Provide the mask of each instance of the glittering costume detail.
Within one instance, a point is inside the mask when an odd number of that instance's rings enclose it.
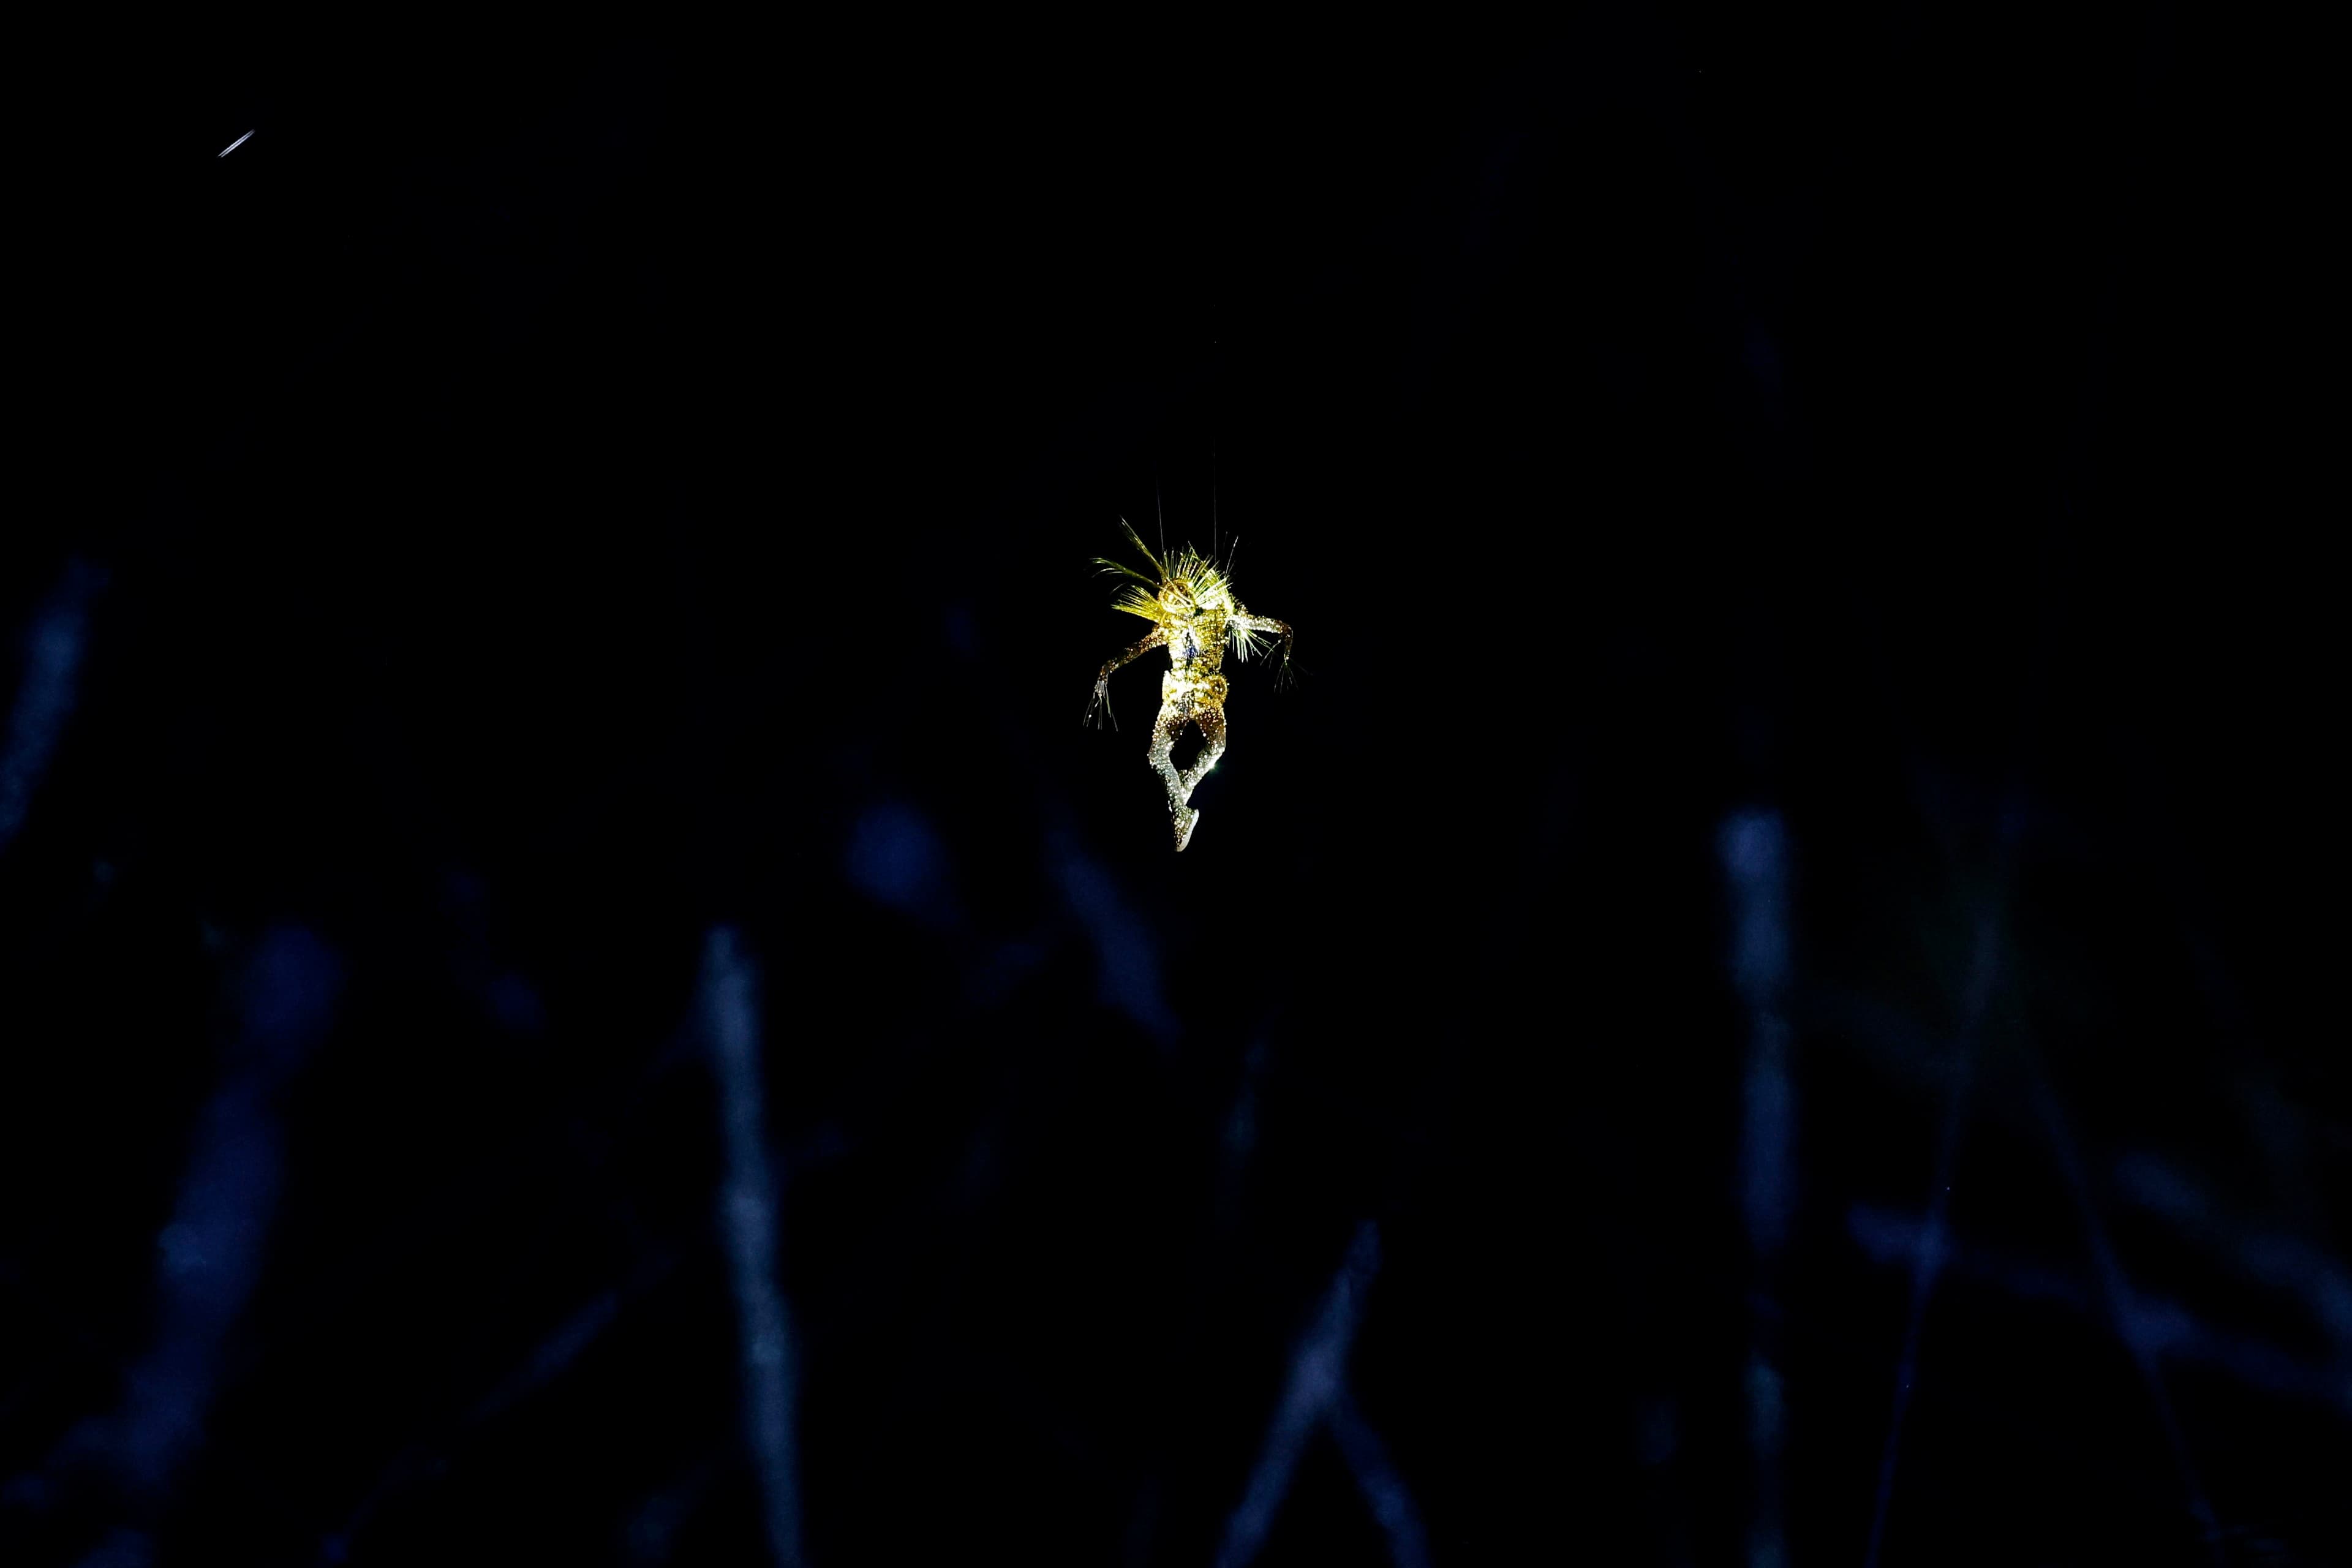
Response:
[[[1161,701],[1148,757],[1167,789],[1176,850],[1181,851],[1192,839],[1200,814],[1187,804],[1194,790],[1224,751],[1226,724],[1223,707],[1229,689],[1221,667],[1228,647],[1241,661],[1264,648],[1269,637],[1279,637],[1283,668],[1286,671],[1293,631],[1285,622],[1249,614],[1233,595],[1229,570],[1187,549],[1161,560],[1128,527],[1128,539],[1155,571],[1151,577],[1117,562],[1097,558],[1097,565],[1134,580],[1121,588],[1115,607],[1153,623],[1149,635],[1106,664],[1098,674],[1087,718],[1108,711],[1108,679],[1118,668],[1157,647],[1169,648],[1172,666],[1161,681]],[[1186,723],[1199,728],[1202,748],[1186,768],[1176,768],[1171,755],[1177,737]]]

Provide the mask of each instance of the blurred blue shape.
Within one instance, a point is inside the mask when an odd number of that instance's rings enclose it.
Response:
[[[954,918],[947,889],[945,848],[926,817],[910,806],[898,803],[883,803],[866,809],[852,830],[846,858],[847,877],[858,889],[883,905],[928,921],[944,923]]]
[[[1345,1394],[1346,1362],[1361,1317],[1364,1300],[1381,1261],[1378,1228],[1370,1220],[1361,1225],[1312,1325],[1301,1341],[1242,1500],[1232,1515],[1216,1561],[1219,1568],[1244,1568],[1261,1550],[1308,1441]],[[1376,1514],[1382,1504],[1373,1500]]]
[[[1786,1241],[1794,1207],[1795,1089],[1790,1068],[1791,1032],[1781,1008],[1791,984],[1787,833],[1778,812],[1752,807],[1727,817],[1717,835],[1731,922],[1729,968],[1733,986],[1748,1011],[1748,1046],[1742,1087],[1743,1113],[1739,1166],[1739,1201],[1757,1273],[1754,1289],[1758,1309],[1745,1385],[1751,1471],[1746,1558],[1750,1568],[1780,1568],[1787,1560],[1784,1519],[1785,1389],[1768,1322],[1774,1311],[1774,1261]]]
[[[1783,1380],[1772,1363],[1759,1355],[1750,1359],[1748,1378],[1751,1447],[1761,1453],[1777,1453],[1782,1446],[1784,1434]]]
[[[154,1560],[152,1542],[145,1533],[124,1526],[113,1531],[87,1556],[81,1560],[79,1568],[147,1568]]]
[[[1909,1265],[1930,1276],[1939,1271],[1948,1258],[1948,1248],[1941,1226],[1871,1205],[1855,1205],[1848,1213],[1848,1232],[1874,1262],[1883,1265]]]
[[[1003,1005],[1027,975],[1034,972],[1047,955],[1047,947],[1039,942],[1014,940],[999,944],[975,962],[969,973],[967,995],[977,1006],[992,1007]]]
[[[1744,1118],[1741,1159],[1741,1201],[1751,1246],[1759,1256],[1770,1256],[1784,1243],[1793,1200],[1794,1091],[1789,1070],[1790,1028],[1780,1008],[1791,983],[1786,830],[1777,811],[1751,809],[1731,815],[1720,828],[1718,839],[1731,919],[1730,970],[1734,986],[1749,1010],[1749,1051],[1743,1089]]]
[[[1774,1003],[1788,983],[1790,958],[1788,933],[1788,847],[1780,815],[1769,809],[1751,809],[1731,815],[1720,829],[1718,847],[1726,872],[1733,921],[1731,967],[1736,986],[1750,1007]]]
[[[1351,1392],[1343,1382],[1327,1415],[1327,1423],[1367,1504],[1388,1540],[1392,1562],[1400,1568],[1426,1568],[1431,1561],[1424,1529],[1416,1506],[1382,1439],[1359,1409]]]
[[[219,1351],[258,1277],[282,1177],[282,1153],[276,1122],[249,1081],[236,1080],[217,1092],[198,1118],[188,1168],[172,1220],[158,1237],[158,1327],[154,1343],[127,1374],[125,1401],[118,1415],[117,1460],[129,1478],[147,1488],[163,1484],[184,1450],[200,1436],[201,1417],[210,1397]]]
[[[1081,851],[1066,835],[1055,834],[1047,847],[1066,899],[1096,946],[1100,966],[1099,994],[1104,1003],[1126,1014],[1164,1047],[1172,1046],[1181,1034],[1180,1026],[1166,1000],[1155,946],[1145,921],[1127,906],[1108,871]]]
[[[2322,1401],[2352,1414],[2352,1379],[2342,1367],[2312,1363],[2264,1341],[2215,1328],[2179,1303],[2134,1292],[2118,1302],[2112,1325],[2131,1352],[2214,1367],[2252,1388],[2277,1395]],[[1896,1267],[1923,1258],[1935,1267],[1948,1263],[1956,1274],[2016,1300],[2048,1303],[2102,1321],[2110,1320],[2091,1280],[1972,1247],[1962,1250],[1930,1220],[1868,1205],[1855,1205],[1848,1213],[1848,1232],[1874,1262]]]
[[[719,1210],[738,1308],[746,1436],[761,1495],[771,1552],[780,1568],[793,1568],[802,1561],[794,1419],[796,1364],[788,1308],[778,1280],[779,1226],[776,1181],[768,1151],[761,1062],[761,1037],[756,972],[738,933],[719,926],[708,938],[701,983],[701,1016],[719,1079],[726,1173]]]
[[[491,982],[487,994],[491,1014],[500,1026],[513,1034],[534,1036],[544,1031],[546,1021],[544,1006],[534,988],[518,973],[504,973]]]
[[[0,850],[5,850],[22,826],[75,701],[77,679],[84,656],[89,603],[103,583],[103,573],[79,559],[68,564],[60,581],[36,615],[26,635],[22,674],[5,742],[0,744]]]
[[[2161,1216],[2257,1283],[2301,1296],[2321,1325],[2344,1346],[2352,1347],[2352,1270],[2319,1246],[2295,1236],[2252,1228],[2221,1209],[2203,1186],[2176,1166],[2150,1154],[2135,1154],[2118,1160],[2115,1171],[2117,1190],[2137,1205]]]
[[[676,1537],[704,1500],[713,1482],[716,1466],[708,1460],[697,1463],[683,1476],[644,1500],[632,1512],[625,1528],[624,1546],[630,1562],[649,1564],[672,1563]]]
[[[246,1067],[274,1082],[286,1071],[297,1064],[325,1030],[342,984],[341,960],[318,935],[299,925],[278,925],[264,931],[247,967],[245,986],[245,1024],[239,1049]]]
[[[1759,1254],[1770,1255],[1782,1247],[1789,1228],[1793,1190],[1794,1090],[1787,1065],[1789,1026],[1776,1012],[1760,1011],[1753,1025],[1750,1059],[1743,1088],[1742,1207],[1751,1246]]]
[[[282,1134],[272,1100],[289,1074],[326,1034],[342,983],[341,960],[319,937],[299,925],[270,927],[257,942],[243,976],[244,1023],[222,1082],[195,1118],[186,1168],[172,1217],[157,1237],[155,1336],[149,1349],[127,1372],[122,1404],[101,1429],[79,1434],[80,1442],[101,1447],[119,1478],[135,1489],[161,1490],[201,1436],[203,1420],[216,1384],[222,1351],[260,1277],[283,1176]]]

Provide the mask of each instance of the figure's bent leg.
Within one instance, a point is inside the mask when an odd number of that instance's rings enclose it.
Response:
[[[1177,734],[1191,719],[1172,704],[1164,704],[1156,719],[1149,756],[1152,767],[1160,775],[1168,794],[1177,850],[1181,850],[1188,843],[1199,814],[1187,805],[1192,784],[1173,764],[1171,752]]]
[[[1202,706],[1195,709],[1192,718],[1202,731],[1202,743],[1197,755],[1181,775],[1183,793],[1187,800],[1202,780],[1221,756],[1226,743],[1226,724],[1221,708]]]

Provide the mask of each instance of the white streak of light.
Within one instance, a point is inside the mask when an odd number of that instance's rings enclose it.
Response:
[[[241,145],[255,133],[250,130],[231,143],[219,153],[217,157],[225,158],[229,153],[235,151],[237,146]]]

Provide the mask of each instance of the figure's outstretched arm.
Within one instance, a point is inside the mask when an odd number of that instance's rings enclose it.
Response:
[[[1236,655],[1244,659],[1260,650],[1260,638],[1269,634],[1279,638],[1277,686],[1289,677],[1290,658],[1294,633],[1291,626],[1282,620],[1239,611],[1228,617],[1228,626],[1238,628],[1242,636],[1234,639]]]
[[[1125,664],[1166,643],[1168,636],[1166,628],[1155,626],[1153,630],[1134,645],[1111,659],[1101,669],[1093,689],[1093,694],[1082,723],[1095,721],[1097,710],[1109,718],[1113,728],[1117,728],[1115,718],[1110,715],[1108,696],[1108,681],[1111,674]]]

